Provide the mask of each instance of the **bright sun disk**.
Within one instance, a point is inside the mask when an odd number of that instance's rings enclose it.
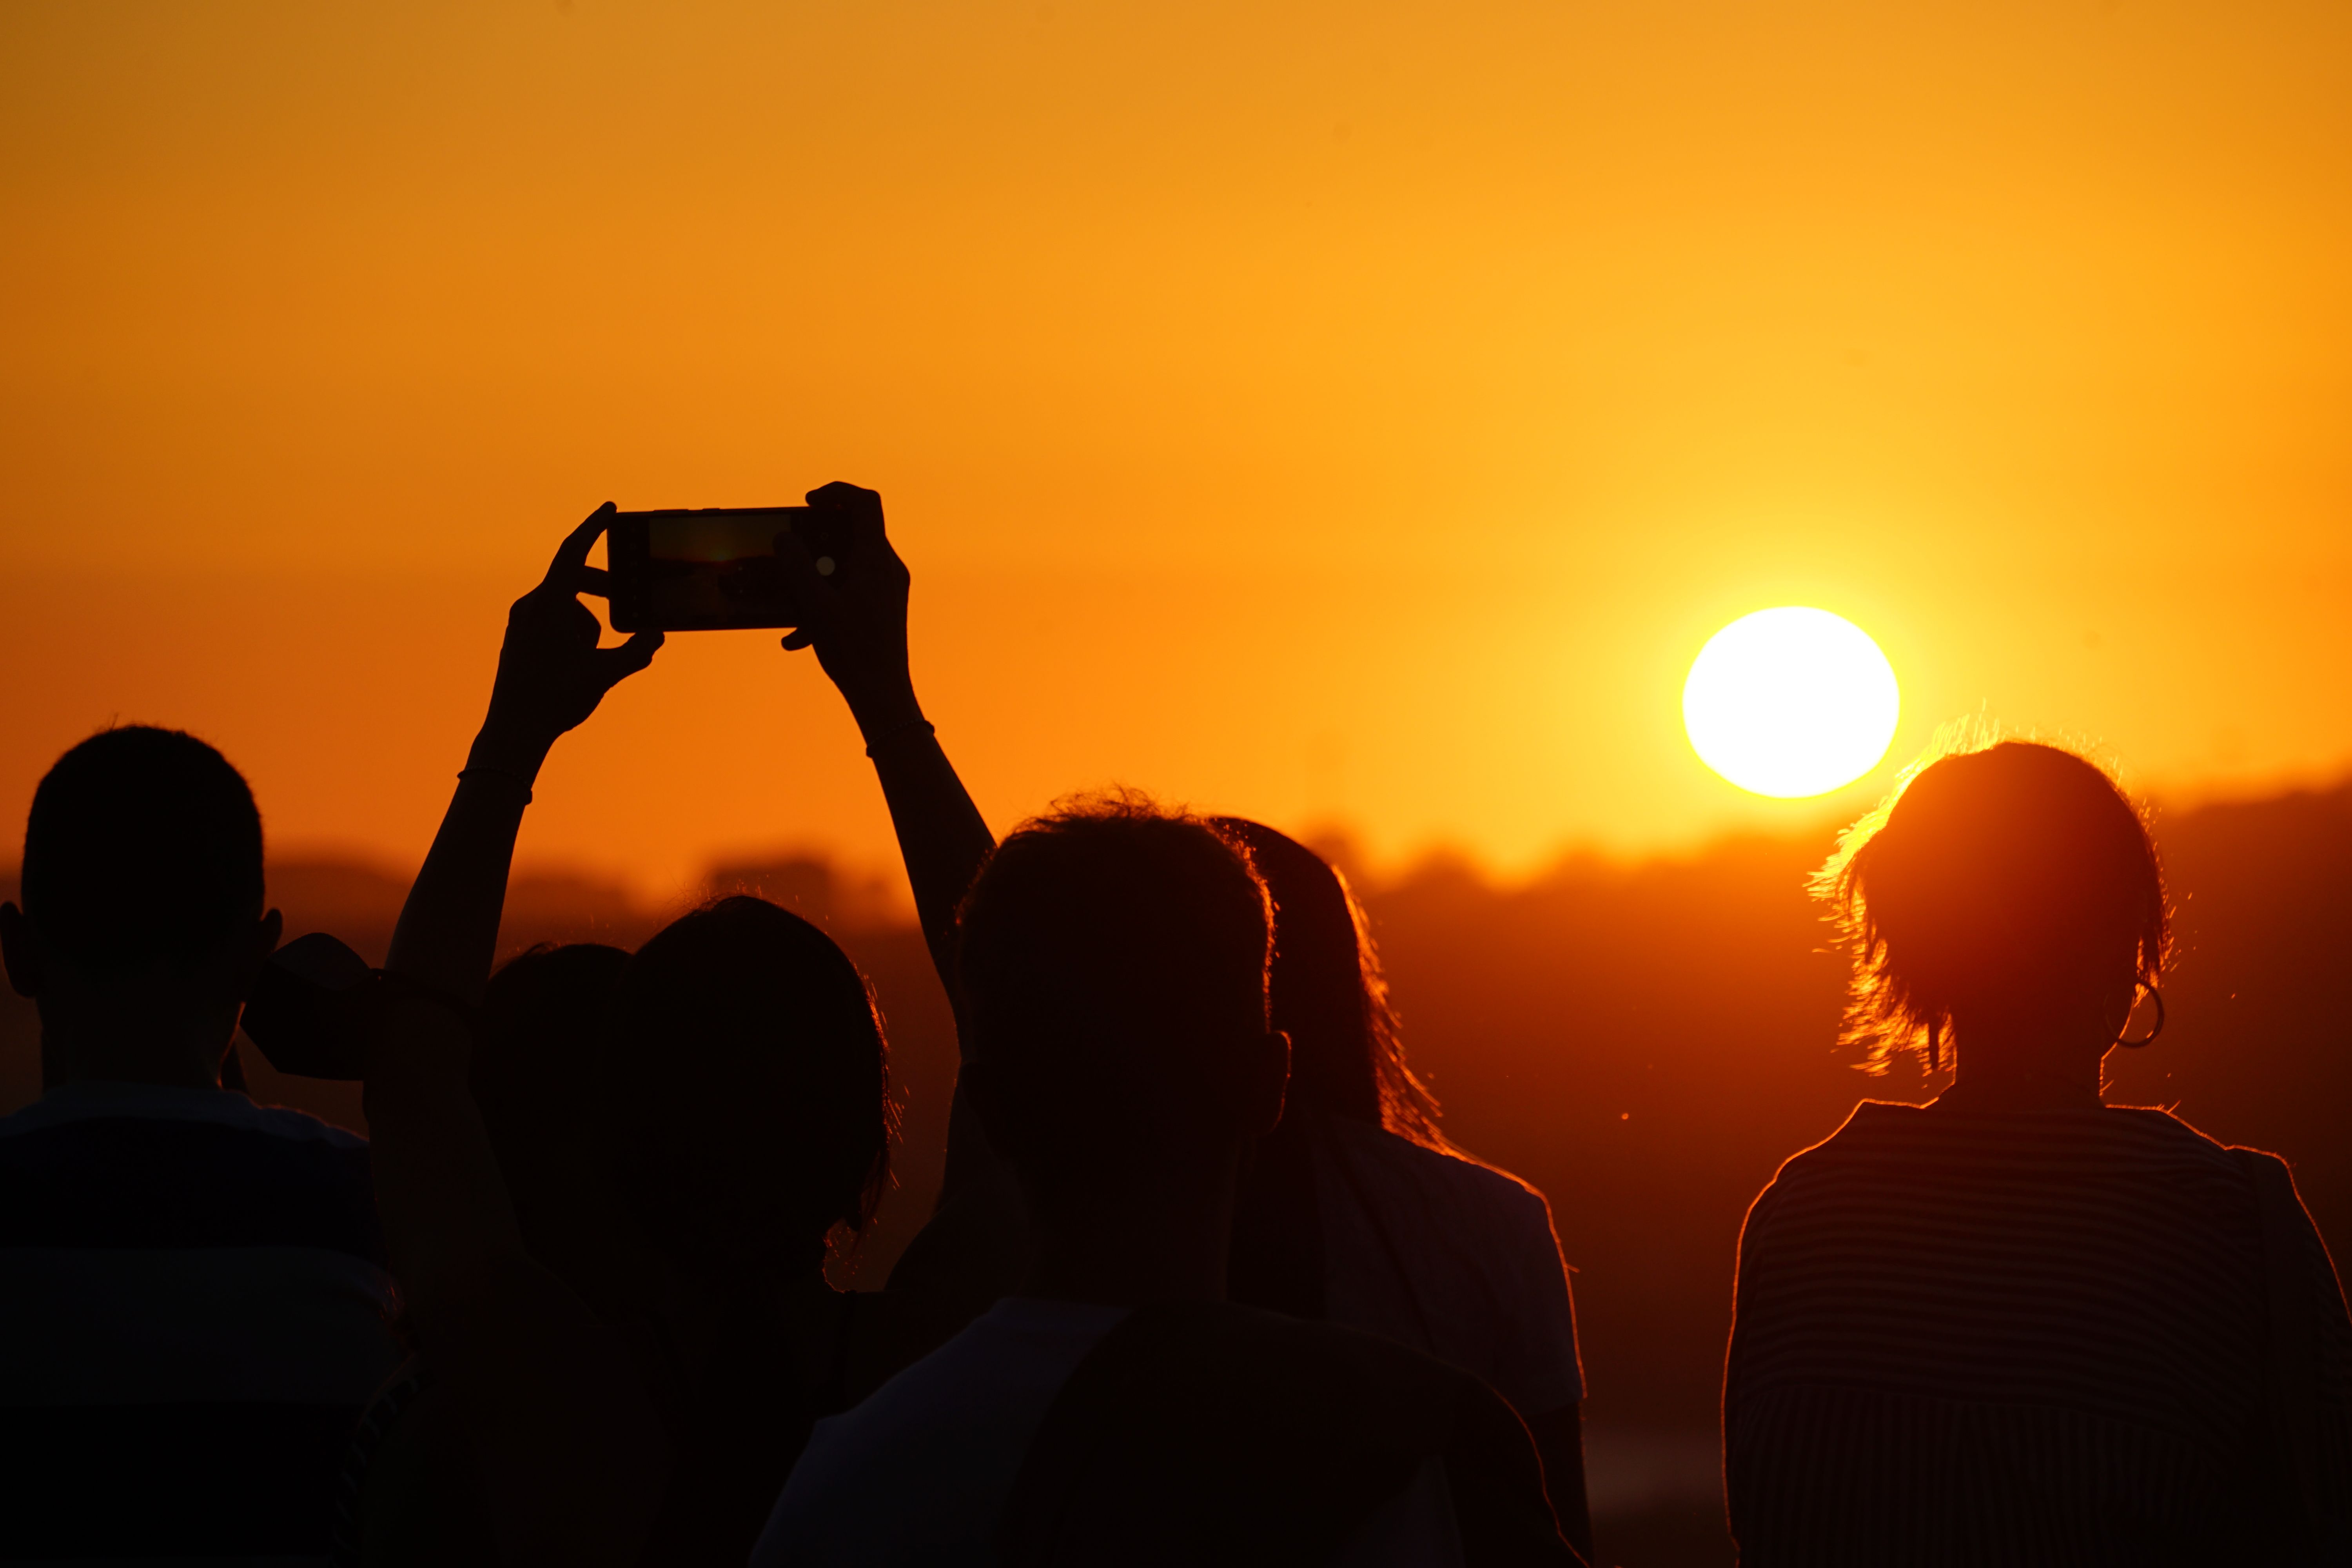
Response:
[[[1841,616],[1815,608],[1790,606],[1755,611],[1726,626],[1706,642],[1691,667],[1683,695],[1686,731],[1698,756],[1730,783],[1755,794],[1789,799],[1822,794],[1856,780],[1877,764],[1892,742],[1901,710],[1897,681],[1885,655],[1864,631]]]

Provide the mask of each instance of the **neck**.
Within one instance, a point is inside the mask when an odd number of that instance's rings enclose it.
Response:
[[[1221,1301],[1226,1299],[1235,1173],[1227,1170],[1211,1190],[1158,1194],[1101,1205],[1082,1220],[1040,1226],[1038,1255],[1024,1284],[1024,1295],[1118,1306],[1171,1300]]]
[[[81,1081],[113,1081],[218,1090],[220,1067],[235,1021],[167,1016],[55,1018],[44,1007],[41,1054],[44,1089]]]
[[[1939,1100],[1965,1108],[1996,1110],[2093,1110],[2102,1105],[2102,1063],[2111,1040],[2074,1028],[2011,1021],[1977,1020],[1955,1026],[1957,1055],[1955,1080]]]

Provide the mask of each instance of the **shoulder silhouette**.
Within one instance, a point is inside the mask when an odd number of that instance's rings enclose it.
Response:
[[[1847,835],[1818,882],[1848,934],[1855,968],[1846,1037],[1880,1056],[1912,1049],[1954,1081],[1925,1109],[1865,1102],[1830,1141],[1790,1160],[1749,1212],[1743,1237],[1724,1406],[1730,1514],[1745,1563],[2005,1561],[2137,1563],[2335,1559],[2352,1498],[2352,1325],[2318,1237],[2287,1187],[2291,1220],[2258,1198],[2258,1168],[2163,1112],[2103,1107],[2100,1064],[2113,1047],[2146,1045],[2159,1026],[2169,920],[2158,855],[2137,810],[2098,767],[2057,747],[2013,742],[1936,761]],[[2273,1364],[2273,1313],[2289,1310],[2315,1350],[2285,1382]]]
[[[1482,1384],[1401,1346],[1339,1329],[1265,1316],[1225,1302],[1233,1204],[1247,1149],[1280,1119],[1290,1047],[1267,1019],[1268,896],[1238,844],[1206,823],[1126,794],[1079,804],[1025,826],[1000,845],[963,903],[957,970],[968,1036],[963,1093],[1024,1194],[1037,1250],[1021,1290],[845,1415],[822,1423],[771,1519],[754,1562],[913,1563],[994,1553],[1015,1563],[1265,1559],[1277,1542],[1327,1561],[1355,1562],[1365,1540],[1474,1561],[1575,1561],[1555,1526],[1526,1429]],[[1277,1478],[1234,1461],[1237,1432],[1281,1432],[1314,1444]],[[1448,1492],[1448,1440],[1502,1459],[1491,1498],[1464,1477]]]
[[[247,783],[215,749],[180,731],[134,726],[100,733],[67,752],[38,785],[26,827],[22,907],[0,905],[0,938],[12,984],[40,1010],[46,1092],[37,1103],[0,1121],[0,1285],[11,1329],[0,1352],[0,1409],[13,1500],[0,1538],[7,1558],[222,1559],[323,1556],[331,1542],[337,1472],[354,1416],[398,1358],[384,1321],[393,1300],[363,1141],[296,1111],[257,1108],[237,1089],[231,1044],[241,1007],[278,934],[279,918],[265,907],[261,821]]]

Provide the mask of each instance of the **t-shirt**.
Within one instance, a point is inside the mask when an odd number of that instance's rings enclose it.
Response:
[[[996,1562],[992,1538],[1034,1438],[1074,1369],[1128,1313],[1126,1308],[1008,1297],[945,1345],[897,1376],[856,1408],[819,1422],[752,1554],[752,1564],[892,1565],[983,1566]],[[1412,1563],[1444,1568],[1462,1560],[1442,1467],[1433,1459],[1411,1488],[1380,1510],[1344,1560],[1345,1568],[1378,1568]]]
[[[1571,1298],[1548,1204],[1538,1191],[1504,1172],[1422,1146],[1368,1123],[1326,1115],[1313,1142],[1318,1207],[1323,1229],[1326,1320],[1378,1333],[1473,1373],[1503,1394],[1526,1417],[1544,1415],[1580,1402],[1584,1396]]]
[[[0,1123],[0,1474],[7,1477],[8,1507],[0,1510],[0,1560],[325,1559],[331,1548],[336,1476],[356,1415],[399,1359],[385,1322],[393,1295],[373,1200],[365,1141],[296,1110],[259,1108],[236,1091],[88,1081],[61,1086]]]
[[[2092,1564],[2242,1561],[2280,1460],[2265,1456],[2265,1264],[2253,1187],[2235,1155],[2161,1110],[2122,1109],[2012,1112],[1864,1102],[1834,1137],[1790,1160],[1750,1210],[1743,1239],[1726,1393],[1727,1472],[1732,1521],[1745,1563],[2040,1563]],[[2313,1309],[2325,1325],[2326,1488],[2340,1496],[2352,1477],[2346,1448],[2351,1330],[2323,1247],[2305,1219],[2302,1239]]]

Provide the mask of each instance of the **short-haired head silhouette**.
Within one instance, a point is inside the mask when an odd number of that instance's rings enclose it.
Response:
[[[794,1273],[817,1267],[835,1226],[859,1233],[871,1220],[887,1180],[891,1120],[885,1042],[869,991],[853,962],[829,936],[803,918],[759,898],[735,895],[685,915],[648,941],[621,973],[612,1019],[632,1069],[609,1101],[619,1179],[654,1239],[690,1273],[715,1278]]]
[[[1817,882],[1847,932],[1857,963],[1847,1032],[1880,1057],[1908,1048],[1937,1058],[1947,1029],[1958,1039],[1969,1071],[2011,1042],[2048,1037],[2100,1055],[2121,1036],[2139,990],[2158,985],[2169,951],[2168,914],[2158,852],[2141,814],[2105,772],[2076,753],[2050,744],[2012,741],[1943,757],[1918,772],[1890,804],[1851,832]]]
[[[21,872],[22,908],[0,906],[0,937],[13,984],[40,1004],[45,1077],[52,1084],[85,1077],[215,1086],[243,1002],[279,932],[279,916],[265,910],[261,822],[247,782],[214,747],[181,731],[133,725],[100,732],[67,752],[40,782],[28,816]]]
[[[1079,801],[1023,826],[997,848],[962,905],[958,971],[971,1042],[964,1085],[988,1137],[1016,1174],[1039,1232],[1041,1292],[1114,1300],[1222,1294],[1233,1189],[1243,1151],[1278,1121],[1287,1071],[1288,1044],[1267,1026],[1266,977],[1270,931],[1267,895],[1240,846],[1198,817],[1161,808],[1136,794]]]

